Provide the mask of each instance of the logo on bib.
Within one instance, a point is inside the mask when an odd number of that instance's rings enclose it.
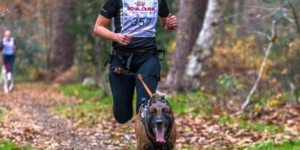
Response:
[[[149,11],[147,12],[151,11],[155,11],[155,7],[145,7],[145,4],[147,4],[143,1],[139,1],[139,0],[133,4],[137,5],[135,6],[137,7],[127,7],[127,10],[130,11]]]
[[[135,3],[137,6],[145,6],[145,2],[141,2],[139,1]]]

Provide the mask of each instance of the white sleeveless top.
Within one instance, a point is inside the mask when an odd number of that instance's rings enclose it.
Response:
[[[14,38],[10,38],[8,41],[7,38],[3,38],[2,41],[4,47],[3,50],[3,55],[13,55],[14,53],[14,47],[15,43],[14,42]]]

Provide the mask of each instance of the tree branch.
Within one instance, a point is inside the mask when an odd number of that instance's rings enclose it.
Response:
[[[270,42],[267,50],[262,64],[260,70],[259,75],[255,83],[248,96],[247,97],[246,101],[245,102],[242,106],[242,110],[244,110],[248,105],[252,96],[256,90],[259,83],[262,77],[265,66],[270,52],[277,37],[276,26],[276,21],[274,20],[272,24],[272,36],[270,40]]]
[[[268,35],[262,32],[258,31],[248,31],[251,33],[260,35],[265,37],[270,40],[271,40],[271,37]]]
[[[282,8],[282,6],[281,6],[276,9],[276,10],[269,14],[262,17],[262,19],[265,19],[273,16],[279,12]]]
[[[294,21],[296,24],[298,30],[299,36],[300,34],[300,27],[299,23],[298,19],[299,21],[296,10],[295,9],[291,3],[289,3],[289,5],[292,10],[293,15],[294,17]]]

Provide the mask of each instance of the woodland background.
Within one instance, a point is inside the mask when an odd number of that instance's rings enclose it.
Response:
[[[300,59],[300,1],[294,0],[166,0],[173,15],[177,15],[179,23],[177,31],[172,34],[168,34],[163,31],[160,23],[157,24],[157,46],[168,51],[166,57],[161,63],[163,77],[158,89],[158,93],[167,95],[179,119],[178,124],[202,130],[192,135],[188,135],[193,129],[180,129],[179,148],[185,149],[215,148],[219,146],[223,148],[242,148],[260,143],[258,147],[265,146],[270,149],[291,146],[291,150],[300,144],[298,133],[300,126],[300,120],[296,119],[300,112],[300,71],[299,67]],[[111,119],[110,109],[104,108],[111,105],[111,96],[108,80],[108,69],[103,66],[108,57],[111,50],[111,43],[94,35],[93,30],[96,19],[105,0],[0,0],[0,12],[8,12],[0,22],[0,35],[7,29],[11,30],[18,43],[17,57],[15,67],[16,79],[20,86],[18,90],[22,93],[22,88],[35,84],[59,93],[80,99],[80,104],[75,104],[69,109],[64,109],[67,105],[63,103],[50,107],[56,112],[72,119],[77,126],[86,127],[93,123],[104,123],[96,119],[100,116],[92,110],[104,111],[106,117]],[[242,111],[241,107],[258,78],[261,78],[250,100],[250,104]],[[24,143],[12,139],[0,134],[3,138],[21,145],[31,145],[35,147],[44,147],[25,140]],[[269,43],[273,43],[263,71],[262,76],[259,76],[260,68],[265,58]],[[234,134],[218,135],[205,135],[206,131],[213,133],[228,132],[235,129]],[[275,20],[277,40],[272,41],[272,24]],[[179,117],[185,118],[190,117],[187,126]],[[21,94],[16,91],[17,99],[24,99]],[[207,142],[207,139],[218,139],[215,141]],[[92,85],[82,85],[83,81]],[[213,129],[208,127],[213,125],[217,127]],[[238,143],[242,138],[245,143]],[[2,130],[10,131],[9,127]],[[12,144],[5,140],[6,145]],[[90,120],[85,117],[91,115]],[[8,107],[3,103],[4,108]]]

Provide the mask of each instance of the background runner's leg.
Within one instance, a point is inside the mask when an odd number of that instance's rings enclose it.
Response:
[[[15,56],[13,55],[11,55],[9,61],[9,65],[8,72],[14,73],[13,72],[13,71]]]
[[[14,77],[12,75],[12,80],[11,78],[10,83],[8,89],[10,91],[12,91],[14,87],[14,79],[13,81]]]
[[[7,74],[8,70],[9,60],[9,56],[7,55],[3,55],[4,64],[6,72]]]
[[[158,74],[160,73],[160,65],[159,61],[157,57],[154,57],[150,58],[145,62],[141,65],[137,72],[137,74],[147,75]],[[138,112],[138,110],[141,104],[142,104],[141,99],[144,98],[149,99],[150,97],[140,80],[139,81],[138,77],[135,77],[135,79],[137,90],[137,105],[136,112]],[[143,80],[149,88],[153,94],[154,93],[155,93],[159,80],[157,77],[151,76],[143,76]]]
[[[3,66],[2,75],[2,79],[4,91],[6,93],[8,93],[7,78],[6,75],[6,71],[5,66]]]

